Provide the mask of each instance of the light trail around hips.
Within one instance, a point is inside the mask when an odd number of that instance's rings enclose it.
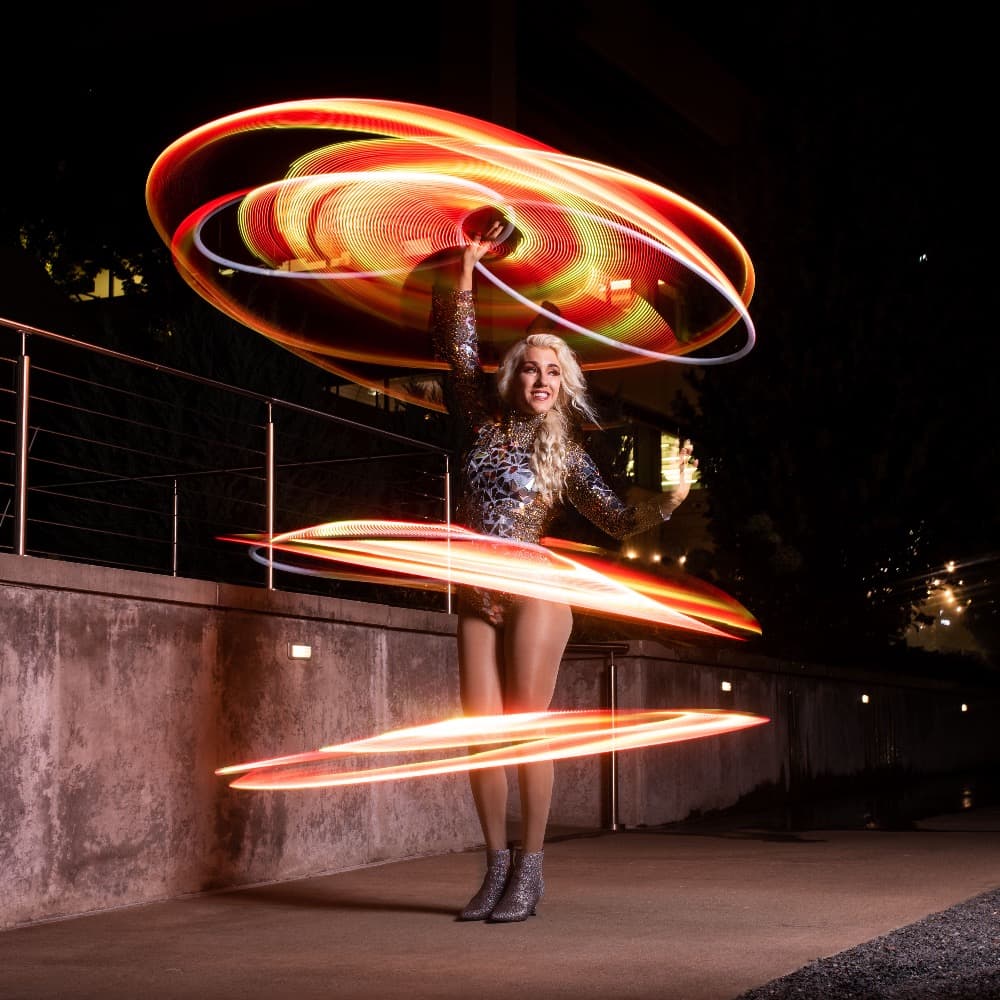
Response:
[[[331,522],[271,536],[256,534],[227,536],[225,540],[248,545],[254,558],[278,569],[310,575],[442,588],[458,583],[564,603],[605,616],[633,619],[717,638],[736,639],[760,632],[760,626],[745,608],[722,591],[694,579],[668,580],[621,567],[594,555],[590,548],[549,538],[544,546],[475,533],[457,525],[396,521],[358,520]],[[219,768],[218,776],[240,775],[230,785],[245,790],[291,790],[381,782],[640,748],[723,734],[768,722],[769,718],[751,713],[720,710],[639,710],[543,712],[457,718],[300,753]],[[344,767],[346,759],[363,755],[439,751],[465,747],[470,753],[371,767]],[[553,551],[563,544],[575,557]]]
[[[730,640],[761,634],[760,625],[745,607],[724,592],[692,577],[664,579],[593,556],[558,552],[559,540],[549,540],[549,546],[476,533],[458,525],[386,520],[342,520],[269,536],[258,534],[224,536],[224,540],[249,545],[253,559],[278,569],[312,576],[366,580],[402,586],[424,586],[442,589],[453,583],[520,596],[564,603],[603,616],[628,619]]]

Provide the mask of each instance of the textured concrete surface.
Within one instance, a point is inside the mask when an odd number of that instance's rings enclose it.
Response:
[[[428,857],[275,884],[196,896],[0,932],[0,1000],[242,998],[249,1000],[300,998],[499,1000],[509,997],[658,1000],[725,1000],[977,896],[1000,885],[1000,809],[975,809],[903,832],[848,830],[777,831],[733,822],[686,833],[670,828],[569,837],[546,844],[546,891],[537,916],[519,924],[458,923],[453,917],[481,880],[483,859],[479,851]],[[821,1000],[817,995],[786,993],[803,1000]]]
[[[480,842],[478,824],[462,778],[296,795],[236,794],[214,771],[225,764],[270,757],[456,714],[458,691],[451,616],[291,594],[230,587],[39,559],[0,556],[0,820],[0,927],[227,886],[293,877],[434,851],[464,849]],[[291,661],[286,651],[292,641],[312,644],[311,660]]]

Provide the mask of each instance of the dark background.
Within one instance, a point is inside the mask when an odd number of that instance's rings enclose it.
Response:
[[[929,578],[956,559],[976,663],[995,658],[997,525],[995,381],[987,272],[991,109],[985,17],[962,5],[918,15],[916,8],[880,11],[873,5],[767,5],[733,9],[636,3],[424,4],[401,8],[244,4],[177,4],[149,9],[120,4],[62,12],[22,7],[19,28],[8,28],[6,149],[1,159],[0,252],[56,262],[53,275],[67,285],[71,261],[122,262],[151,278],[148,320],[193,309],[191,291],[162,277],[163,250],[145,212],[144,187],[151,164],[172,140],[217,117],[263,104],[300,98],[362,96],[415,101],[488,118],[561,149],[638,173],[689,198],[719,218],[744,242],[756,269],[757,291],[750,308],[759,334],[754,352],[736,364],[684,373],[657,370],[600,385],[665,415],[696,441],[708,494],[715,552],[702,552],[689,568],[744,600],[760,618],[773,648],[795,654],[890,662]],[[71,316],[9,276],[0,296],[0,315],[45,327]],[[136,332],[127,350],[148,357],[156,342]],[[221,359],[189,351],[189,363],[225,372]],[[699,404],[693,407],[677,395],[689,383]]]

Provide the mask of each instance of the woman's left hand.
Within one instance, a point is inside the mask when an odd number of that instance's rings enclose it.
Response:
[[[681,505],[688,496],[698,465],[698,460],[693,457],[693,445],[689,439],[685,439],[678,451],[677,460],[677,484],[671,492],[665,495],[661,501],[661,513],[664,517],[668,516]]]
[[[475,233],[470,236],[469,241],[465,246],[462,253],[458,286],[458,290],[471,290],[473,286],[473,274],[477,263],[489,252],[493,249],[495,241],[503,234],[504,224],[499,220],[493,222],[485,233]]]

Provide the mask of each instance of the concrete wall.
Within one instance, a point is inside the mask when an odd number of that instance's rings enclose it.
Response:
[[[415,855],[465,849],[477,843],[478,827],[463,775],[304,792],[237,792],[213,772],[223,765],[305,750],[457,714],[458,692],[452,620],[449,616],[0,554],[0,927],[227,886],[284,879]],[[292,641],[312,644],[312,660],[290,661],[286,646]]]
[[[306,750],[459,715],[453,616],[306,595],[229,586],[0,553],[0,928],[215,889],[321,874],[383,861],[476,848],[482,841],[464,774],[327,789],[278,792],[237,791],[213,772],[220,766]],[[733,708],[767,714],[771,723],[742,732],[614,755],[618,821],[625,826],[656,825],[732,805],[752,792],[826,774],[848,775],[886,764],[929,770],[977,765],[994,755],[986,711],[957,712],[962,695],[943,686],[877,684],[861,673],[853,676],[748,656],[734,645],[711,649],[637,642],[614,658],[621,708]],[[558,761],[550,830],[608,827],[610,781],[609,756]],[[607,704],[608,666],[602,655],[576,652],[564,661],[553,708],[593,708]],[[311,644],[312,660],[294,661],[286,655],[291,641]],[[872,705],[860,707],[860,690],[871,693]],[[514,780],[510,818],[518,815]],[[731,680],[733,693],[720,692],[721,680]]]

